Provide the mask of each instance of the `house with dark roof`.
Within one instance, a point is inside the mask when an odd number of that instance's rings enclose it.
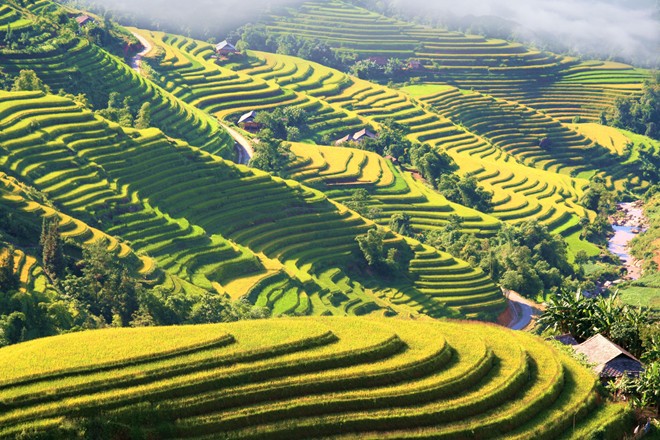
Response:
[[[94,22],[94,18],[93,18],[88,15],[84,14],[76,17],[75,20],[76,21],[78,25],[82,27]]]
[[[235,54],[239,53],[235,46],[230,43],[226,40],[224,40],[216,45],[215,50],[216,54],[219,56],[225,56],[225,57],[231,54]]]
[[[643,366],[641,362],[631,354],[613,342],[598,333],[582,343],[573,347],[576,352],[584,354],[590,364],[594,364],[593,370],[600,375],[601,380],[606,381],[618,378],[625,375],[633,377],[638,377],[643,370]]]
[[[350,134],[343,137],[335,142],[335,145],[340,145],[347,142],[354,142],[359,143],[367,139],[374,139],[378,136],[369,130],[370,129],[365,128],[353,134]]]
[[[257,112],[253,110],[249,112],[244,114],[239,118],[238,123],[239,126],[248,131],[253,132],[259,131],[261,129],[261,125],[255,121],[257,114]]]

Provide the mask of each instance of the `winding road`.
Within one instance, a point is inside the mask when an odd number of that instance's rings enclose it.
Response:
[[[131,32],[140,42],[143,45],[144,49],[132,58],[130,63],[131,67],[139,73],[141,73],[141,64],[143,56],[150,52],[153,48],[149,41],[147,40],[139,34],[134,32]]]
[[[238,156],[237,162],[240,164],[248,164],[254,153],[254,149],[250,141],[234,129],[219,121],[220,125],[229,133],[236,142],[235,146],[237,150]],[[139,34],[135,32],[131,32],[140,42],[143,45],[144,49],[135,55],[131,60],[130,66],[137,72],[141,74],[141,68],[142,58],[154,48],[149,41]]]
[[[254,149],[250,141],[245,137],[237,131],[222,122],[219,122],[220,124],[234,139],[236,143],[236,147],[238,152],[238,158],[237,162],[240,164],[247,164],[254,155]]]
[[[509,328],[515,330],[525,330],[532,327],[536,319],[541,313],[544,307],[523,297],[515,291],[504,290],[505,295],[508,299],[512,314],[511,321],[507,326]]]

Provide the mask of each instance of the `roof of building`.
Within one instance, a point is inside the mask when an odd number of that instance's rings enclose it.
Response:
[[[93,18],[88,15],[84,14],[82,15],[80,15],[75,18],[76,22],[80,25],[82,25],[88,22],[89,21],[93,21]]]
[[[335,145],[339,145],[346,142],[352,141],[356,142],[360,141],[363,137],[373,138],[377,138],[376,134],[372,133],[369,129],[365,128],[353,134],[347,135],[339,139],[335,143]]]
[[[339,139],[335,142],[335,145],[339,145],[344,143],[347,142],[352,139],[352,135],[347,135]]]
[[[255,118],[257,114],[255,110],[251,111],[242,115],[239,119],[238,123],[247,122],[249,121],[247,120],[253,119]]]
[[[358,140],[365,136],[371,138],[375,138],[376,136],[375,134],[370,131],[366,128],[357,132],[352,136],[353,140]]]
[[[581,344],[574,346],[576,352],[584,354],[590,363],[595,364],[594,370],[602,377],[616,377],[625,374],[634,375],[638,375],[643,369],[641,362],[630,353],[600,334],[597,334],[588,339]]]
[[[237,51],[236,47],[230,43],[226,40],[224,40],[216,45],[215,50],[216,48],[216,51],[222,50],[231,51]]]

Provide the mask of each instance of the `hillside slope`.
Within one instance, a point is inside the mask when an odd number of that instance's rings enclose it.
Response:
[[[597,121],[601,112],[609,109],[617,96],[640,94],[643,80],[648,78],[648,72],[620,63],[596,61],[583,61],[529,48],[519,43],[488,38],[419,25],[385,16],[357,6],[351,1],[333,0],[329,1],[308,1],[297,7],[290,8],[287,15],[270,17],[263,22],[271,32],[281,35],[291,33],[298,36],[323,40],[337,51],[356,53],[361,60],[370,57],[413,59],[421,60],[423,66],[410,72],[410,77],[420,77],[426,82],[449,84],[465,89],[472,89],[505,99],[518,101],[566,122],[578,116],[585,120]]]
[[[4,37],[8,28],[15,32],[19,23],[35,43],[14,48],[0,46],[0,67],[6,74],[17,75],[21,69],[31,69],[56,93],[61,90],[73,94],[84,93],[97,110],[106,107],[111,92],[119,92],[120,102],[127,98],[136,107],[147,101],[151,104],[151,124],[169,135],[227,158],[233,157],[233,141],[215,119],[176,98],[148,79],[142,77],[123,61],[83,35],[71,32],[68,28],[54,21],[51,14],[60,11],[62,7],[48,0],[43,0],[35,4],[23,6],[15,5],[10,9],[14,12],[6,20],[6,26],[0,26],[0,37]]]
[[[127,242],[134,250],[152,257],[159,267],[200,288],[248,296],[254,302],[274,308],[280,313],[318,314],[421,313],[442,317],[445,305],[467,314],[500,310],[505,300],[484,272],[417,242],[388,233],[384,249],[397,248],[412,257],[409,265],[400,274],[376,275],[361,270],[362,259],[356,238],[375,225],[309,188],[234,164],[178,141],[172,141],[155,129],[141,131],[124,129],[93,114],[65,98],[33,92],[0,93],[0,164],[13,176],[44,193],[59,210]]]
[[[588,183],[587,177],[597,174],[606,180],[611,187],[623,188],[625,182],[644,189],[648,184],[636,177],[634,166],[622,164],[625,160],[555,119],[526,106],[444,86],[422,86],[423,92],[408,93],[368,82],[312,62],[289,56],[250,51],[248,59],[242,62],[220,66],[212,61],[213,48],[205,43],[156,32],[140,31],[165,51],[166,57],[155,67],[161,75],[157,80],[180,98],[230,122],[235,122],[239,113],[253,109],[264,110],[293,105],[306,111],[316,143],[337,139],[354,129],[356,119],[364,125],[378,127],[383,121],[392,120],[406,127],[412,140],[429,144],[447,152],[460,167],[459,174],[475,176],[484,187],[495,194],[493,217],[515,224],[532,217],[568,239],[574,251],[585,249],[592,255],[598,250],[580,239],[579,218],[595,216],[578,203]],[[544,138],[550,147],[539,147]]]
[[[0,399],[5,407],[0,417],[0,438],[11,438],[29,426],[27,433],[58,432],[71,435],[89,425],[103,433],[139,432],[159,438],[343,438],[497,438],[536,439],[579,438],[596,430],[613,439],[625,420],[621,407],[600,405],[592,373],[537,338],[490,325],[455,322],[424,322],[343,318],[298,318],[188,327],[141,329],[108,329],[49,338],[0,349]]]

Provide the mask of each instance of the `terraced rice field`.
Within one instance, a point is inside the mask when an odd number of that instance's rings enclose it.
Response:
[[[270,31],[283,34],[289,33],[323,40],[336,50],[356,52],[363,58],[377,56],[383,57],[414,58],[421,60],[425,66],[409,75],[421,77],[426,81],[453,85],[465,89],[474,89],[504,99],[513,100],[545,112],[561,121],[569,122],[577,115],[590,122],[597,121],[601,111],[609,109],[616,97],[640,93],[642,83],[650,73],[624,64],[594,61],[581,62],[576,59],[530,49],[520,44],[417,25],[378,14],[341,0],[309,1],[289,10],[287,15],[271,17],[264,21]]]
[[[147,79],[143,78],[121,60],[83,38],[74,37],[68,40],[59,39],[45,42],[28,52],[0,49],[0,67],[8,74],[16,76],[21,69],[32,69],[56,93],[61,89],[77,95],[80,86],[94,89],[96,93],[119,92],[122,98],[129,97],[136,103],[150,102],[151,106],[151,125],[160,129],[170,136],[184,140],[193,145],[222,156],[230,158],[233,153],[233,142],[228,134],[220,126],[214,118],[176,99],[170,94]],[[48,0],[29,5],[30,9],[19,11],[12,15],[8,15],[13,30],[23,20],[29,21],[33,14],[37,14],[44,9],[58,8]]]
[[[166,438],[338,438],[464,438],[571,439],[603,427],[615,436],[625,417],[623,407],[599,404],[593,373],[535,337],[484,324],[316,317],[185,327],[98,330],[47,338],[0,349],[0,397],[4,408],[0,418],[0,438],[12,438],[26,426],[39,433],[65,429],[70,420],[101,414],[104,420],[141,428],[146,434]]]
[[[460,121],[451,119],[457,116],[450,114],[445,116],[422,101],[420,96],[415,98],[396,90],[358,79],[294,57],[251,51],[252,60],[249,65],[237,66],[238,74],[268,76],[271,69],[285,71],[294,76],[303,71],[318,77],[341,78],[342,88],[332,88],[321,80],[312,88],[296,92],[297,95],[310,96],[324,107],[354,115],[362,121],[376,126],[387,118],[409,127],[412,140],[429,143],[448,152],[460,166],[462,173],[475,175],[483,186],[495,193],[495,207],[492,217],[514,223],[534,217],[549,226],[554,232],[562,234],[578,249],[583,249],[592,254],[597,253],[596,248],[579,240],[579,218],[591,215],[576,203],[588,181],[566,175],[583,170],[573,163],[571,153],[584,153],[595,147],[593,143],[555,120],[525,107],[513,114],[506,105],[492,110],[494,118],[500,118],[509,125],[500,133],[484,132],[495,139],[490,139],[473,132]],[[539,153],[538,138],[548,134],[567,152],[555,162]],[[510,127],[521,120],[524,112],[531,113],[544,122],[539,129]],[[304,165],[291,176],[311,182],[318,182],[325,179],[314,175],[314,165],[308,170]],[[278,83],[269,79],[266,84],[280,88],[285,95],[297,86],[295,82]],[[187,56],[201,62],[211,55],[208,49],[190,52]],[[592,168],[591,173],[600,172],[614,184],[622,184],[623,176],[610,176],[607,172]],[[163,36],[157,43],[169,50],[174,50],[167,42],[173,37]],[[335,139],[341,136],[354,126],[335,133]],[[226,70],[208,62],[207,67],[221,71]],[[457,89],[441,86],[439,90],[452,92]],[[343,169],[342,158],[332,166]],[[321,110],[318,117],[323,118],[327,110]],[[526,156],[532,157],[527,164],[523,163]],[[354,163],[354,171],[358,170],[360,163]],[[554,171],[561,171],[566,174],[558,174]],[[286,101],[278,105],[289,105]]]
[[[160,74],[159,83],[178,98],[228,122],[235,122],[241,114],[253,110],[266,110],[284,106],[298,106],[313,116],[309,122],[317,140],[347,130],[359,130],[364,123],[356,114],[329,106],[320,100],[325,94],[338,92],[351,83],[348,77],[340,72],[318,65],[310,66],[303,59],[300,66],[285,64],[275,56],[267,54],[243,71],[237,72],[217,65],[211,58],[214,52],[212,45],[178,36],[134,29],[146,38],[164,49],[165,57],[158,70]]]
[[[460,123],[474,133],[486,139],[494,146],[512,155],[521,163],[553,172],[575,176],[599,169],[602,177],[608,180],[610,186],[622,188],[624,182],[644,188],[649,183],[641,181],[635,167],[622,165],[618,154],[612,154],[611,150],[553,118],[517,103],[494,98],[475,92],[469,92],[442,87],[440,92],[418,97],[420,101],[431,105],[435,111],[452,120]]]
[[[289,177],[307,185],[320,189],[330,197],[340,202],[348,201],[356,189],[363,188],[369,191],[373,202],[368,207],[377,209],[380,213],[374,219],[378,224],[387,225],[391,216],[397,213],[406,213],[410,215],[412,223],[416,230],[425,231],[437,230],[448,223],[451,216],[461,217],[461,225],[464,232],[485,236],[491,235],[499,228],[500,222],[490,215],[450,202],[398,166],[376,154],[359,149],[317,146],[293,143],[292,150],[297,157],[286,172]]]
[[[159,268],[196,287],[225,293],[224,285],[245,277],[255,280],[245,293],[254,302],[272,307],[277,313],[386,314],[410,314],[425,313],[441,317],[450,307],[469,315],[499,310],[504,302],[501,294],[483,272],[470,268],[468,264],[409,240],[390,234],[386,246],[410,250],[414,255],[407,274],[390,282],[352,274],[349,268],[361,258],[355,237],[366,232],[373,224],[329,200],[320,192],[227,162],[220,158],[168,139],[155,129],[142,131],[122,129],[97,117],[66,99],[34,92],[0,93],[0,141],[3,147],[0,164],[21,180],[40,190],[54,202],[64,231],[86,243],[104,237],[100,232],[118,237],[140,255],[150,256]],[[91,229],[76,217],[99,225]],[[46,209],[40,216],[53,215]]]

